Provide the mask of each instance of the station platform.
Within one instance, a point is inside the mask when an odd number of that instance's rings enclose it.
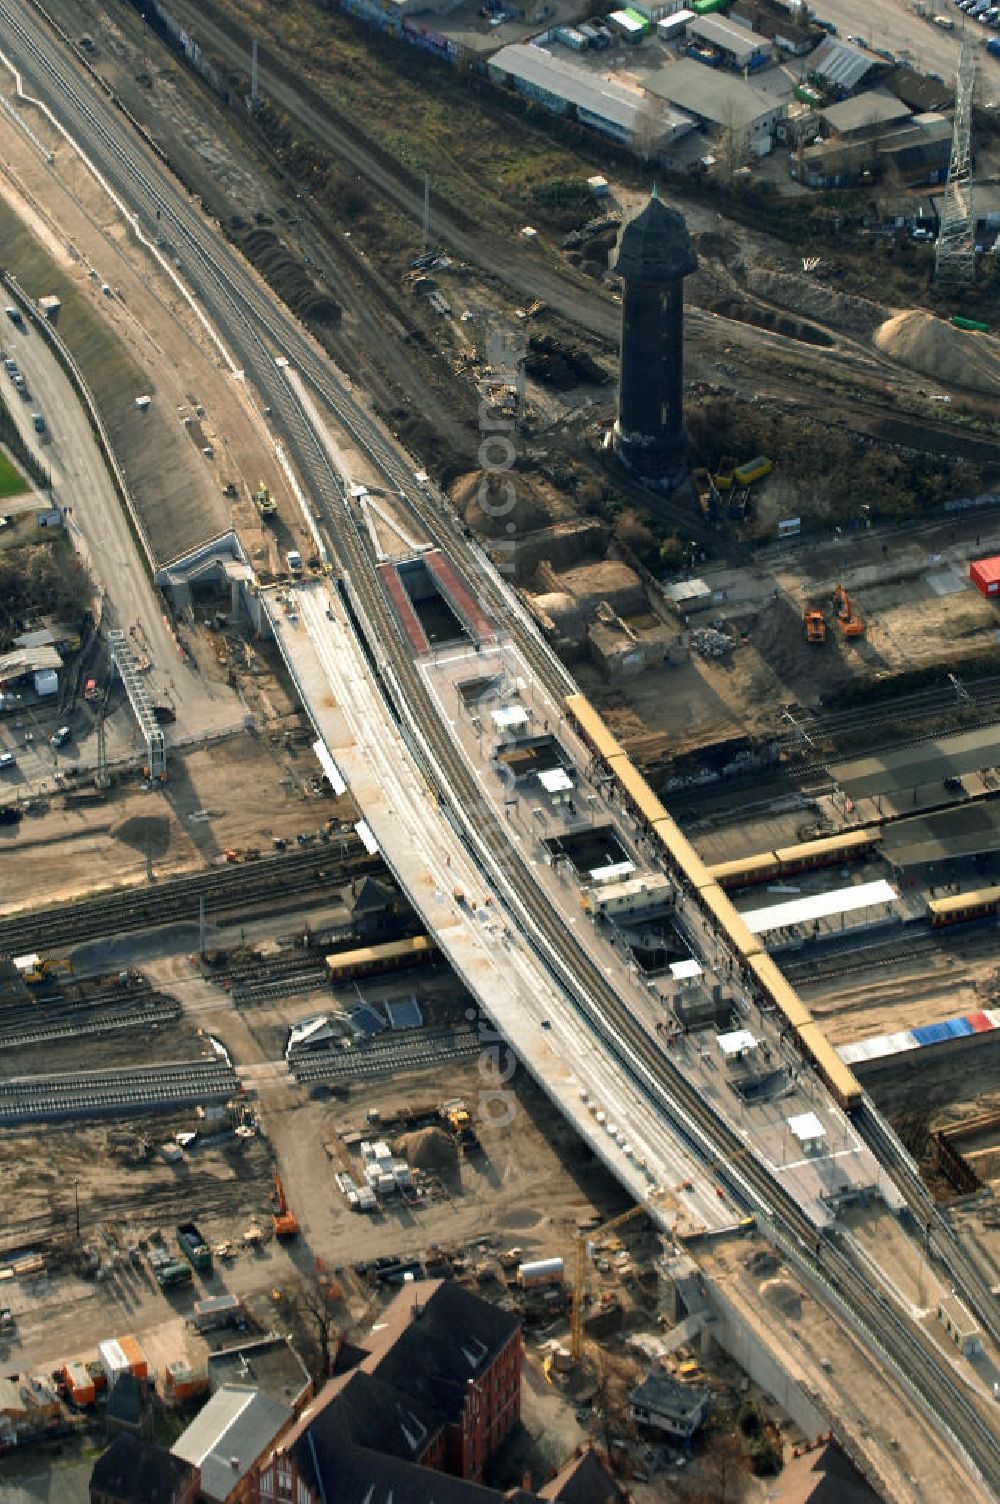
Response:
[[[478,1002],[471,1015],[483,1032],[484,1061],[494,1061],[500,1040],[506,1043],[599,1159],[638,1201],[652,1201],[651,1211],[665,1228],[677,1222],[676,1212],[655,1206],[656,1196],[689,1182],[679,1235],[690,1238],[726,1235],[739,1226],[740,1209],[718,1194],[710,1175],[620,1067],[602,1050],[534,951],[523,941],[466,853],[465,846],[416,766],[397,726],[393,723],[350,622],[326,581],[301,582],[291,593],[295,609],[285,611],[274,597],[268,608],[278,646],[316,731],[356,800],[381,853],[454,970]],[[477,1112],[486,1116],[516,1108],[514,1093],[506,1093],[487,1068]],[[605,1104],[603,1126],[590,1109],[595,1101]],[[626,1130],[613,1139],[607,1129],[618,1124]]]

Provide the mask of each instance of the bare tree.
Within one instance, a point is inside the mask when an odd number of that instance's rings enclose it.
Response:
[[[318,1386],[329,1376],[335,1349],[335,1337],[343,1316],[343,1291],[338,1281],[333,1277],[322,1259],[317,1257],[312,1275],[306,1277],[288,1297],[288,1310],[303,1361]]]

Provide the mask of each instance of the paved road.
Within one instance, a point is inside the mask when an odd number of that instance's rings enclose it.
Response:
[[[168,746],[237,728],[243,723],[244,709],[228,687],[207,683],[182,657],[164,613],[162,600],[151,582],[84,411],[49,346],[35,329],[18,330],[6,320],[2,332],[4,353],[13,357],[29,383],[30,400],[19,399],[9,384],[4,393],[24,441],[51,473],[53,503],[64,510],[72,542],[86,563],[103,604],[103,624],[129,632],[137,654],[150,659],[147,686],[154,701],[176,707],[177,723],[167,730]],[[66,719],[77,734],[52,760],[96,765],[96,742],[91,714],[80,711]],[[26,775],[41,777],[53,771],[47,747],[36,768],[31,754],[18,753]],[[43,437],[34,432],[32,413],[42,412],[48,430]],[[51,717],[43,705],[36,713],[40,728],[46,728]],[[116,746],[108,746],[109,759],[127,750],[127,743]]]

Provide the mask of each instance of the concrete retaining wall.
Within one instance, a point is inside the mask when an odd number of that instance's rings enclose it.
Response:
[[[831,1420],[821,1412],[806,1392],[806,1379],[787,1352],[783,1353],[781,1363],[748,1324],[736,1304],[702,1270],[702,1281],[707,1302],[716,1319],[708,1330],[711,1336],[757,1384],[774,1397],[808,1439],[815,1439],[831,1430]]]

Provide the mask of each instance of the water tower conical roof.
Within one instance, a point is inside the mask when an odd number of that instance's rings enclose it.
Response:
[[[626,280],[666,280],[683,278],[696,270],[697,260],[683,215],[663,202],[654,188],[649,201],[642,211],[626,225],[622,234],[617,264],[618,273]]]

